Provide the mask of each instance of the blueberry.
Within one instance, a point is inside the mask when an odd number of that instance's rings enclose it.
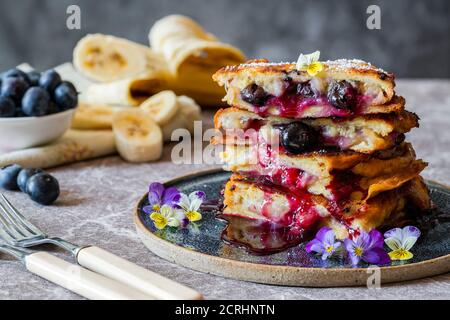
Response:
[[[26,186],[29,179],[36,174],[44,172],[41,169],[27,168],[21,170],[17,177],[17,184],[19,188],[22,192],[27,192],[26,190]]]
[[[356,97],[357,91],[349,82],[345,81],[333,82],[328,89],[328,96],[327,94],[328,99],[333,106],[339,109],[345,109],[352,110],[356,104]]]
[[[250,84],[252,85],[249,85],[241,91],[241,97],[244,101],[254,105],[260,106],[264,105],[271,96],[271,95],[266,92],[263,88],[255,84]]]
[[[296,154],[307,151],[313,147],[317,144],[317,133],[310,127],[302,123],[298,122],[293,122],[284,127],[281,132],[281,144],[289,153]]]
[[[3,81],[1,89],[1,96],[10,98],[14,101],[16,105],[20,105],[20,102],[23,96],[29,87],[28,83],[24,80],[20,78],[15,78],[11,77],[9,78],[5,78]]]
[[[16,114],[16,109],[14,101],[7,97],[0,97],[0,117],[14,117]]]
[[[24,113],[28,116],[43,116],[49,114],[50,106],[49,107],[50,101],[50,97],[47,91],[42,88],[38,87],[31,87],[25,94],[22,100],[22,109]]]
[[[56,103],[60,108],[62,111],[74,108],[77,106],[78,102],[78,93],[76,89],[72,83],[65,81],[64,81],[55,89],[54,94],[54,99]]]
[[[16,118],[23,117],[27,117],[27,116],[23,111],[21,107],[18,108],[17,106],[15,109],[15,116]]]
[[[60,110],[58,106],[54,101],[50,101],[49,104],[48,114],[54,114],[60,112]]]
[[[29,82],[30,86],[39,86],[39,82],[41,75],[39,72],[35,71],[32,71],[27,74],[29,79]]]
[[[2,168],[0,171],[0,188],[2,188],[8,190],[18,190],[17,179],[19,173],[22,169],[21,166],[17,165],[18,164],[14,164]]]
[[[52,69],[53,70],[48,70],[42,73],[42,74],[39,80],[39,86],[43,88],[49,92],[51,95],[55,91],[56,87],[61,84],[62,81],[60,76],[56,71]]]
[[[302,96],[305,97],[313,97],[314,95],[314,93],[312,89],[309,81],[304,83],[299,83],[297,86],[297,94]]]
[[[19,78],[30,84],[30,80],[27,74],[21,70],[16,68],[14,68],[7,71],[2,75],[2,79],[4,80],[7,78]]]
[[[26,185],[26,192],[30,197],[34,201],[40,204],[44,205],[48,205],[54,202],[58,197],[60,193],[59,183],[54,177],[49,174],[45,173],[38,173],[30,177]]]

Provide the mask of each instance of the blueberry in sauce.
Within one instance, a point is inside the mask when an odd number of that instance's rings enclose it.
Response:
[[[341,81],[333,82],[329,87],[327,96],[330,103],[335,107],[339,109],[346,109],[351,110],[356,104],[357,98],[356,100],[357,91],[350,83],[344,80],[345,81]]]
[[[271,96],[271,95],[266,92],[263,88],[255,84],[251,84],[246,87],[242,90],[241,91],[241,97],[244,101],[254,105],[260,106],[264,105]]]
[[[313,97],[314,95],[314,93],[311,87],[311,85],[309,81],[308,82],[300,83],[297,86],[297,94],[300,95],[304,97]]]
[[[317,134],[314,129],[300,122],[293,122],[284,127],[281,132],[281,143],[284,148],[290,153],[294,154],[298,154],[309,150],[316,145],[318,141]]]

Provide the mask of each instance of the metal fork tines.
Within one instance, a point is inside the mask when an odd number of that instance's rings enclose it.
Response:
[[[126,260],[96,246],[78,246],[58,237],[50,237],[26,219],[6,198],[3,194],[0,194],[0,237],[11,245],[18,247],[26,248],[46,243],[56,245],[71,253],[78,263],[81,266],[123,284],[125,283],[132,288],[134,293],[144,293],[146,297],[153,297],[161,299],[201,299],[202,295],[192,289],[137,265]]]
[[[71,252],[74,254],[81,248],[60,238],[53,237],[49,237],[42,231],[26,219],[9,201],[3,194],[0,194],[0,237],[4,239],[7,242],[15,246],[26,247],[30,247],[46,243],[50,243],[58,246]]]

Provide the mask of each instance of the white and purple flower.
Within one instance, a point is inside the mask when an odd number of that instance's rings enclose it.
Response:
[[[199,211],[200,207],[205,199],[206,195],[203,191],[195,191],[188,196],[185,194],[181,194],[181,198],[177,204],[185,211],[186,218],[191,222],[198,221],[202,219],[202,215]]]
[[[149,185],[148,200],[149,204],[143,208],[143,212],[148,213],[156,228],[162,230],[167,226],[184,228],[191,222],[199,221],[203,218],[199,211],[202,204],[205,199],[205,193],[201,191],[192,192],[189,196],[180,192],[177,188],[173,187],[165,188],[163,184],[155,182]]]
[[[341,246],[341,242],[336,241],[334,231],[330,228],[326,227],[322,227],[317,233],[315,238],[306,245],[305,250],[309,253],[314,252],[322,255],[322,260],[325,260],[332,256]]]
[[[347,251],[350,259],[353,265],[356,265],[362,260],[370,264],[383,265],[390,263],[390,257],[385,251],[383,247],[384,243],[383,239],[383,235],[377,230],[373,229],[369,233],[361,231],[360,235],[353,240],[349,239],[344,239],[344,244]]]
[[[389,254],[389,257],[393,260],[408,260],[414,257],[410,250],[414,245],[421,234],[419,229],[413,226],[407,226],[403,228],[395,228],[388,231],[384,234],[385,239],[384,241],[388,247],[392,250]]]

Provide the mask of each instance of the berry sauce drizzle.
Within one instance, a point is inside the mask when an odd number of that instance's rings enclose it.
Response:
[[[226,221],[227,225],[222,233],[221,238],[225,243],[244,248],[249,252],[256,255],[266,255],[276,253],[285,250],[311,238],[310,234],[303,232],[299,232],[294,228],[284,226],[270,221],[258,219],[252,219],[236,216],[227,216],[219,215],[218,218]]]
[[[367,105],[372,101],[372,97],[363,95],[357,95],[355,99],[356,103],[351,109],[341,109],[332,105],[326,95],[319,95],[312,97],[306,97],[296,94],[292,94],[287,91],[283,94],[277,97],[273,96],[267,100],[266,104],[260,105],[254,105],[253,111],[259,115],[265,117],[269,115],[269,109],[276,108],[278,116],[289,118],[315,117],[349,117],[355,115],[359,115],[364,113]]]

